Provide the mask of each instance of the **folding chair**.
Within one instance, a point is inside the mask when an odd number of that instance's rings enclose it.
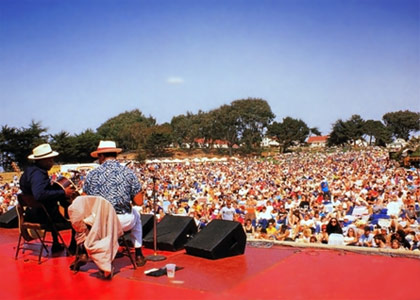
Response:
[[[46,244],[52,244],[53,240],[47,240],[46,237],[48,232],[55,232],[63,245],[64,245],[66,251],[66,255],[68,255],[68,249],[59,231],[71,229],[71,224],[55,224],[52,220],[45,207],[42,203],[36,201],[32,195],[18,194],[18,203],[16,207],[18,219],[19,234],[18,243],[16,249],[15,259],[17,259],[20,249],[23,254],[26,249],[31,249],[30,244],[35,245],[34,241],[39,241],[41,244],[39,250],[38,263],[41,264],[41,257],[44,249],[49,255],[49,252]],[[25,211],[29,208],[38,208],[42,209],[47,217],[48,221],[47,223],[29,222],[25,220]]]

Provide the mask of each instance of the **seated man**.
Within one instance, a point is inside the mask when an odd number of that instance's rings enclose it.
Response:
[[[112,204],[114,208],[122,227],[123,231],[127,231],[131,230],[131,240],[135,248],[136,260],[136,264],[138,267],[145,265],[146,261],[141,249],[142,245],[142,225],[140,215],[136,210],[132,209],[132,201],[135,200],[137,204],[142,203],[141,185],[135,173],[130,169],[120,164],[116,158],[118,153],[122,152],[122,148],[116,148],[115,142],[111,141],[100,141],[99,145],[96,151],[92,152],[91,156],[98,159],[100,166],[88,173],[83,188],[83,194],[94,196],[100,196],[104,198]],[[84,255],[76,259],[70,268],[77,268],[87,262],[87,257]],[[81,245],[82,255],[86,253]]]
[[[20,188],[23,194],[28,195],[32,195],[35,199],[43,204],[54,223],[60,224],[64,224],[68,223],[70,230],[71,224],[63,216],[60,212],[58,202],[65,206],[70,205],[66,198],[71,198],[75,192],[75,188],[71,186],[66,187],[65,189],[61,188],[57,185],[53,185],[49,177],[48,172],[54,164],[54,158],[60,154],[52,150],[50,144],[43,144],[33,149],[32,153],[27,159],[34,160],[34,164],[26,168],[20,179]],[[48,220],[47,216],[42,209],[28,208],[25,213],[25,219],[29,221],[47,224]],[[51,251],[55,253],[63,250],[65,248],[59,243],[57,233],[52,231],[53,243]],[[71,243],[69,248],[70,252],[74,252],[76,245],[73,231]]]
[[[373,234],[371,229],[370,226],[366,225],[364,228],[364,231],[362,235],[360,236],[358,244],[359,246],[370,247],[376,247],[376,245],[374,239],[374,234]]]

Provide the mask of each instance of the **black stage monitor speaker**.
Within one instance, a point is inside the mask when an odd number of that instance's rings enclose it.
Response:
[[[153,228],[153,221],[154,215],[150,214],[141,214],[142,230],[142,234],[144,238]]]
[[[239,222],[216,219],[212,221],[192,238],[185,246],[186,252],[191,255],[211,259],[216,259],[244,254],[246,243],[246,235],[242,226]]]
[[[12,208],[6,212],[0,215],[0,227],[7,228],[17,228],[18,226],[18,219],[16,209],[14,206],[13,208]]]
[[[188,240],[195,234],[197,233],[197,227],[192,217],[183,216],[179,216],[165,215],[163,219],[157,224],[157,248],[160,250],[173,251],[177,251],[183,249]],[[154,249],[154,244],[153,229],[142,239],[145,247]]]

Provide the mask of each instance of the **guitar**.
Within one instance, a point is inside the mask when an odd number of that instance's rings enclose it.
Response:
[[[62,176],[52,182],[53,184],[64,190],[70,186],[74,188],[74,190],[75,190],[73,194],[68,200],[71,202],[78,196],[81,194],[79,193],[81,192],[77,191],[76,186],[71,180],[63,176]]]

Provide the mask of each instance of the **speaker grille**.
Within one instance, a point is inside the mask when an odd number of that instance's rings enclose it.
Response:
[[[158,223],[157,228],[157,248],[161,250],[172,251],[177,251],[183,249],[186,243],[190,240],[193,235],[197,233],[197,227],[192,217],[180,216],[165,215],[165,217]],[[151,230],[143,239],[144,246],[148,248],[154,248],[153,230]]]
[[[0,227],[7,228],[17,228],[18,226],[18,219],[16,209],[15,207],[0,215]]]
[[[245,252],[246,240],[246,235],[240,223],[232,221],[218,220],[213,220],[190,240],[185,246],[187,254],[211,259],[215,259],[232,256],[243,254]]]

